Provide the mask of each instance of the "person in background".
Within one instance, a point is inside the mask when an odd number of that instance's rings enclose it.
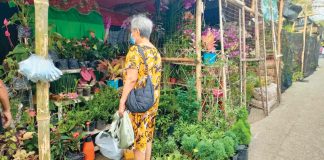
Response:
[[[149,110],[144,113],[130,113],[129,116],[131,120],[134,131],[135,136],[134,149],[135,160],[150,160],[151,156],[152,144],[155,124],[155,120],[157,113],[159,101],[160,93],[160,86],[162,66],[161,57],[158,51],[155,47],[150,41],[150,37],[153,27],[153,22],[148,18],[142,15],[137,15],[132,18],[131,23],[131,30],[130,43],[134,45],[130,48],[126,57],[125,65],[124,80],[124,85],[118,112],[121,117],[126,109],[126,101],[128,96],[132,89],[145,86],[145,84],[146,76],[150,75],[151,77],[154,89],[154,95],[155,103]],[[145,65],[144,61],[141,55],[138,51],[138,46],[140,46],[144,53],[148,67],[147,71],[146,73]]]
[[[0,124],[0,132],[3,129],[4,128],[6,128],[10,126],[12,119],[10,108],[9,98],[8,93],[6,87],[3,82],[4,81],[0,80],[0,101],[2,108],[2,115],[3,115],[1,119],[2,120]],[[2,128],[2,124],[3,126],[3,128]]]

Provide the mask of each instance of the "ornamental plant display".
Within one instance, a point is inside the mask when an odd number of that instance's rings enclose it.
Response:
[[[231,57],[235,57],[239,55],[240,54],[239,47],[239,40],[237,26],[235,24],[232,24],[225,26],[224,33],[224,48],[227,56],[231,58]]]
[[[216,49],[216,47],[215,49],[217,43],[219,42],[220,38],[220,34],[219,30],[216,30],[218,29],[208,27],[208,28],[205,29],[203,33],[202,31],[202,46],[204,51],[209,52],[215,53]]]

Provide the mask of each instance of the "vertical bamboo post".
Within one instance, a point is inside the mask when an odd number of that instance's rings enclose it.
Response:
[[[255,0],[254,4],[255,6],[255,11],[254,9],[255,15],[254,13],[255,21],[255,50],[257,59],[260,59],[258,60],[259,66],[259,79],[261,83],[260,90],[261,96],[262,106],[266,115],[268,115],[268,108],[266,107],[265,106],[263,95],[262,79],[261,75],[261,71],[262,67],[261,65],[260,42],[260,37],[259,20],[259,9],[258,0]],[[267,87],[266,84],[265,87]]]
[[[201,102],[202,98],[202,90],[201,73],[202,69],[201,50],[201,29],[202,15],[203,11],[202,0],[197,0],[196,3],[196,36],[195,45],[197,57],[196,74],[196,80],[197,98],[198,102]],[[202,107],[201,107],[198,114],[198,120],[201,121],[202,119]]]
[[[284,3],[283,1],[285,0],[280,0],[279,5],[279,13],[278,30],[278,38],[277,42],[278,44],[277,51],[278,49],[277,53],[281,56],[277,58],[279,58],[279,63],[278,61],[279,65],[278,65],[279,67],[279,85],[278,83],[279,87],[279,95],[278,99],[280,104],[281,100],[281,63],[282,59],[281,42],[281,35],[283,23],[283,11]]]
[[[224,46],[224,32],[223,21],[222,4],[222,0],[219,0],[219,16],[220,18],[219,17],[220,34],[221,50],[221,51],[223,62],[224,60],[224,64],[222,68],[222,85],[223,83],[222,87],[224,98],[224,103],[225,101],[226,103],[227,97],[227,89],[226,72],[227,60],[225,55]],[[225,106],[226,106],[226,104],[225,102]]]
[[[305,14],[304,21],[303,36],[303,47],[301,57],[301,71],[304,75],[304,62],[305,50],[306,40],[306,36],[307,24],[308,16],[306,15],[306,11]]]
[[[37,106],[37,112],[38,132],[39,160],[50,160],[50,130],[49,126],[50,124],[49,107],[48,109],[49,101],[49,82],[37,82],[36,86]],[[40,56],[47,57],[48,55],[48,7],[49,5],[48,0],[34,0],[35,10],[35,34],[36,44],[35,48],[36,54]]]
[[[247,68],[246,55],[246,34],[245,17],[245,7],[243,7],[242,12],[242,27],[243,33],[242,37],[243,41],[243,65],[242,63],[243,71],[242,69],[243,73],[242,77],[243,81],[243,104],[246,105],[247,105],[246,88],[246,72]]]
[[[239,39],[240,55],[240,94],[241,92],[240,101],[240,106],[242,106],[243,102],[243,81],[242,79],[243,75],[243,71],[242,67],[243,69],[242,58],[242,53],[243,51],[242,44],[243,46],[242,41],[242,31],[244,35],[244,32],[242,30],[242,14],[243,6],[239,11]]]
[[[265,73],[265,99],[266,101],[265,106],[267,109],[267,115],[269,114],[268,99],[268,91],[267,87],[268,81],[267,63],[267,54],[266,45],[265,30],[265,23],[264,18],[262,18],[262,22],[263,38],[263,57],[264,55],[263,59],[264,57],[263,62],[263,67],[265,71],[264,73]]]
[[[275,74],[276,78],[275,76],[277,87],[277,102],[279,105],[280,101],[280,88],[279,90],[280,86],[279,77],[280,77],[279,70],[280,70],[278,60],[279,58],[277,50],[277,41],[276,36],[275,25],[274,21],[273,12],[272,1],[270,1],[271,18],[272,37],[273,41],[273,49],[275,60]]]

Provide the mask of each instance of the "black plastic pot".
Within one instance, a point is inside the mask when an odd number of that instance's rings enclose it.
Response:
[[[83,153],[69,153],[66,155],[66,159],[69,160],[84,160],[85,156]]]
[[[79,62],[79,66],[82,67],[87,67],[86,63],[84,62]]]
[[[83,88],[77,88],[77,92],[78,96],[83,96]]]
[[[98,130],[102,130],[106,128],[106,122],[103,120],[100,119],[96,121],[96,127]]]
[[[23,38],[29,38],[31,35],[31,28],[29,27],[25,27],[21,25],[20,24],[17,28],[18,32],[18,39]]]
[[[237,159],[235,160],[248,160],[248,146],[244,145],[239,145],[237,148]]]
[[[68,60],[66,59],[59,59],[55,64],[56,67],[62,70],[68,69]]]
[[[69,68],[70,69],[78,69],[79,67],[79,63],[77,59],[70,59],[68,60]]]
[[[90,124],[89,129],[90,131],[94,131],[96,128],[96,122],[94,121],[93,120]]]
[[[91,62],[90,62],[88,66],[90,68],[97,68],[98,62],[99,61],[95,60]]]
[[[58,61],[59,59],[58,53],[54,50],[49,50],[49,54],[48,52],[50,59],[52,59],[54,63]]]
[[[91,94],[91,88],[84,88],[83,91],[83,96],[90,96]]]

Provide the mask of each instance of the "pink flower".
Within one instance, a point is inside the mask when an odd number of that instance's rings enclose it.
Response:
[[[74,134],[73,132],[73,138],[75,138],[75,139],[79,137],[80,133],[79,135],[79,132],[75,132]]]
[[[190,9],[196,1],[197,0],[184,0],[184,8],[186,9]]]
[[[5,36],[10,37],[10,33],[7,29],[7,31],[5,31]]]
[[[105,25],[105,29],[109,29],[111,25],[111,18],[109,17],[105,17],[104,23]]]
[[[4,25],[7,26],[9,25],[9,21],[5,18],[3,22]]]
[[[36,112],[32,109],[29,109],[28,114],[30,117],[35,117],[36,116]]]
[[[78,96],[78,94],[76,93],[68,93],[67,96],[69,99],[76,99]]]

